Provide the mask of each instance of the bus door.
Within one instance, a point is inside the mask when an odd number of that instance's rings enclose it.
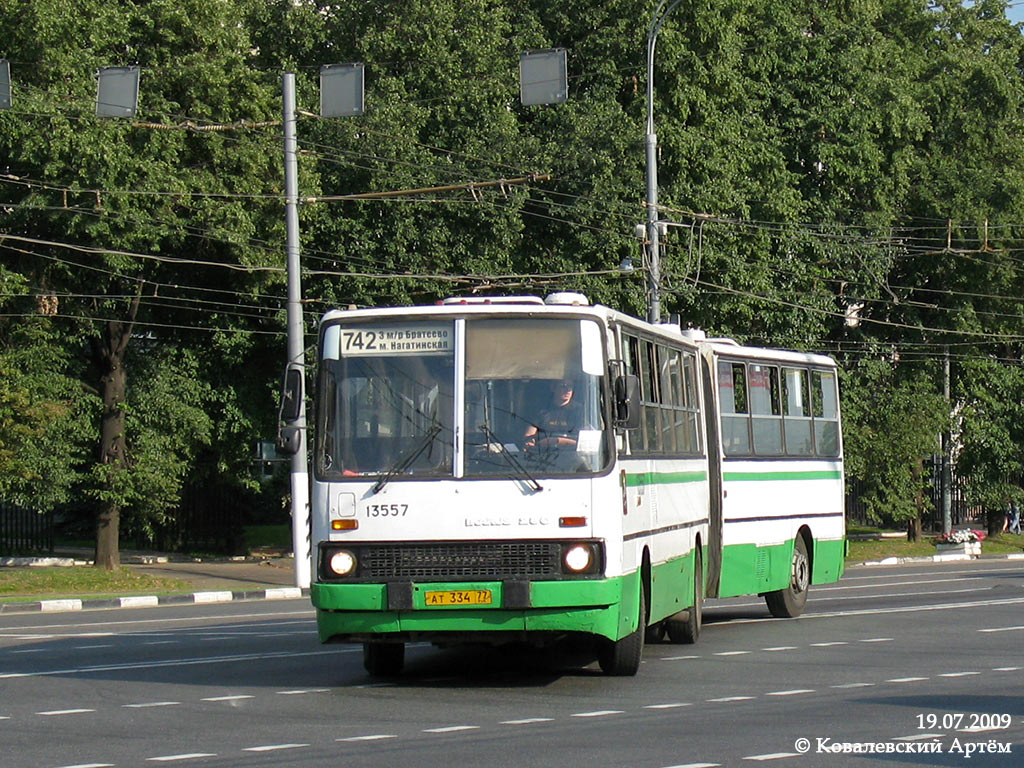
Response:
[[[709,517],[707,551],[707,575],[706,588],[708,596],[717,596],[719,589],[722,561],[723,533],[723,507],[722,460],[720,436],[718,382],[715,373],[716,359],[711,355],[700,355],[700,361],[706,433],[706,447],[708,462]]]

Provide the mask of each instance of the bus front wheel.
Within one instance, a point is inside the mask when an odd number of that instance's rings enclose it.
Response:
[[[766,603],[772,616],[778,618],[793,618],[799,616],[803,611],[807,598],[810,582],[810,563],[806,544],[803,536],[798,534],[795,538],[789,585],[784,589],[774,591],[765,594]]]
[[[639,616],[637,626],[635,630],[621,639],[614,641],[603,639],[598,658],[600,668],[607,676],[635,676],[639,669],[645,638],[645,631],[646,615],[644,589],[641,585],[639,597]]]
[[[404,665],[404,643],[387,643],[365,642],[363,646],[363,661],[365,670],[373,677],[388,677],[400,674]]]

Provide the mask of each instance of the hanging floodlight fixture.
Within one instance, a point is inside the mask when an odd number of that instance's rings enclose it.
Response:
[[[567,77],[567,55],[564,47],[544,50],[528,51],[520,54],[520,69],[521,103],[525,105],[556,104],[564,103],[568,98]]]
[[[96,105],[96,116],[101,117],[134,117],[137,109],[140,69],[136,66],[128,67],[102,67],[98,72],[98,81]]]
[[[9,61],[0,58],[0,109],[12,109],[12,96],[10,70],[10,66]]]
[[[345,117],[362,115],[364,108],[364,63],[350,63],[348,64],[334,64],[320,66],[320,105],[321,117]]]

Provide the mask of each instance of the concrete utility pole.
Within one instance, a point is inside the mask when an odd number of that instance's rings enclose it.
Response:
[[[941,474],[942,490],[941,499],[943,519],[942,526],[942,532],[946,534],[950,533],[952,526],[951,501],[951,436],[948,428],[942,433],[942,459]],[[948,344],[944,350],[944,394],[948,414],[950,411],[951,401],[950,378],[950,358]]]
[[[293,73],[284,73],[282,86],[286,215],[287,295],[287,349],[289,365],[298,369],[304,386],[304,329],[301,290],[299,243],[296,118],[295,95],[295,77]],[[295,582],[297,587],[309,588],[311,578],[309,483],[307,454],[305,400],[304,393],[298,404],[298,417],[292,425],[298,430],[298,449],[291,459],[291,505]]]
[[[659,322],[661,317],[660,266],[660,242],[657,169],[657,137],[655,131],[653,109],[654,87],[654,60],[656,39],[664,22],[681,0],[674,0],[668,5],[668,0],[661,0],[652,16],[647,39],[647,113],[645,143],[646,167],[647,238],[649,251],[648,300],[648,321],[654,323]]]

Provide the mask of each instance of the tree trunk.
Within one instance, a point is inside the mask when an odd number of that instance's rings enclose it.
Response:
[[[103,402],[101,421],[101,437],[99,449],[99,463],[105,467],[102,494],[97,522],[95,560],[96,567],[112,570],[120,568],[119,529],[121,508],[119,476],[126,471],[125,415],[124,406],[127,378],[124,362],[139,301],[138,294],[132,303],[127,322],[110,320],[106,323],[99,339],[94,341],[94,351],[100,371],[100,392]]]
[[[1002,532],[1002,528],[1005,521],[1005,512],[1003,508],[994,509],[992,508],[986,508],[986,527],[988,536],[997,536]]]

